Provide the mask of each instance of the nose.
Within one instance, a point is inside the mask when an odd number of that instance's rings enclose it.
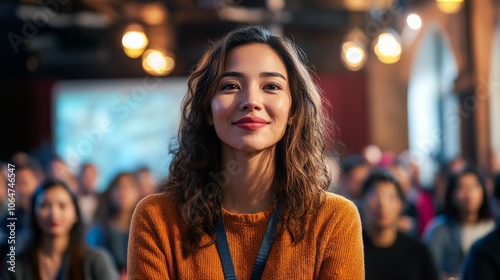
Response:
[[[261,94],[259,88],[256,86],[249,86],[245,91],[241,93],[240,107],[240,110],[245,111],[251,111],[255,110],[257,111],[261,110],[263,106],[262,105]]]

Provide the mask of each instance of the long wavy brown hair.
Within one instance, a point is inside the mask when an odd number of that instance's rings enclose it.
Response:
[[[190,254],[194,249],[210,245],[215,241],[214,223],[222,217],[221,206],[222,188],[220,183],[212,176],[221,170],[221,142],[216,133],[214,127],[208,124],[207,117],[211,115],[211,100],[215,94],[217,85],[223,73],[226,56],[229,51],[239,46],[254,43],[261,43],[270,46],[281,58],[285,65],[288,74],[292,103],[290,114],[293,121],[287,128],[283,137],[276,145],[275,154],[275,170],[273,182],[274,203],[281,201],[282,211],[279,235],[286,229],[289,233],[294,243],[299,242],[304,236],[306,216],[315,212],[325,199],[325,192],[330,182],[330,175],[324,157],[324,153],[331,127],[323,107],[325,101],[313,80],[312,74],[307,66],[306,56],[291,40],[274,35],[263,27],[251,26],[232,31],[221,39],[210,44],[188,79],[188,89],[183,103],[177,142],[170,147],[170,151],[173,155],[167,181],[163,188],[172,197],[179,208],[188,227],[183,239],[182,247],[184,254]],[[212,238],[209,244],[201,244],[201,237],[206,234]]]

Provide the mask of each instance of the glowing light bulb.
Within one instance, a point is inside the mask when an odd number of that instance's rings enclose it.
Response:
[[[454,14],[458,12],[460,10],[463,3],[463,0],[436,0],[436,4],[439,10],[440,10],[445,13],[450,14]]]
[[[341,56],[343,64],[350,70],[355,71],[361,69],[366,61],[366,52],[362,47],[355,43],[350,41],[346,42],[342,45],[342,51]]]
[[[407,18],[407,24],[411,29],[416,30],[420,29],[422,25],[422,21],[420,17],[416,14],[409,14]]]
[[[143,55],[142,62],[143,69],[148,73],[152,75],[159,76],[167,75],[171,73],[175,66],[175,60],[173,54],[164,52],[163,51],[151,49],[146,51]]]
[[[378,38],[377,43],[374,48],[374,51],[380,61],[386,64],[392,64],[397,62],[400,58],[402,50],[401,45],[392,33],[387,32],[379,35]]]
[[[122,44],[125,52],[129,57],[134,58],[140,57],[143,53],[145,49],[149,42],[147,37],[145,33],[143,32],[141,27],[136,25],[132,25],[127,28],[122,38]]]

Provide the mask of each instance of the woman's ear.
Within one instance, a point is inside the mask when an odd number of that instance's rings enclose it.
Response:
[[[290,125],[293,123],[293,117],[289,117],[288,120],[287,124]]]

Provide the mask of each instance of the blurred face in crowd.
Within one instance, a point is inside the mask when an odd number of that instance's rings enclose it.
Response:
[[[91,194],[95,192],[96,188],[96,182],[98,174],[97,171],[96,167],[93,165],[86,165],[82,168],[80,176],[80,190],[82,194]]]
[[[141,171],[137,173],[137,182],[138,184],[141,197],[143,197],[153,193],[156,192],[156,184],[152,173],[148,170],[141,170]]]
[[[380,181],[381,182],[375,182],[373,187],[366,194],[363,201],[363,213],[365,222],[368,227],[380,230],[390,228],[397,229],[397,225],[402,209],[403,203],[398,195],[397,188],[393,183]]]
[[[30,200],[31,196],[36,188],[38,184],[38,180],[37,180],[36,176],[32,170],[24,168],[17,171],[16,174],[16,199],[19,203],[19,207],[26,209],[30,208]]]
[[[252,153],[262,151],[275,145],[284,135],[287,126],[292,101],[291,97],[286,68],[278,54],[270,46],[263,44],[253,43],[237,47],[228,52],[226,59],[224,73],[218,84],[218,89],[211,101],[212,121],[218,136],[223,144],[223,150],[229,149]]]
[[[455,191],[454,196],[454,201],[461,214],[469,214],[478,212],[482,204],[484,198],[483,193],[480,182],[474,174],[470,173],[466,173],[458,179],[458,185]]]
[[[490,174],[495,174],[500,172],[500,151],[491,151],[489,157],[489,168]]]
[[[132,175],[124,175],[119,179],[117,184],[112,191],[111,197],[113,202],[120,210],[125,211],[130,211],[134,209],[139,199],[139,191],[135,179]]]
[[[362,185],[364,181],[368,175],[370,171],[368,165],[361,165],[353,168],[350,171],[345,177],[344,182],[344,187],[346,191],[349,198],[352,199],[356,199],[360,198]]]
[[[77,216],[75,206],[68,191],[61,186],[55,186],[40,194],[36,199],[35,205],[36,221],[44,233],[53,236],[60,236],[69,234],[73,226],[77,221]]]

